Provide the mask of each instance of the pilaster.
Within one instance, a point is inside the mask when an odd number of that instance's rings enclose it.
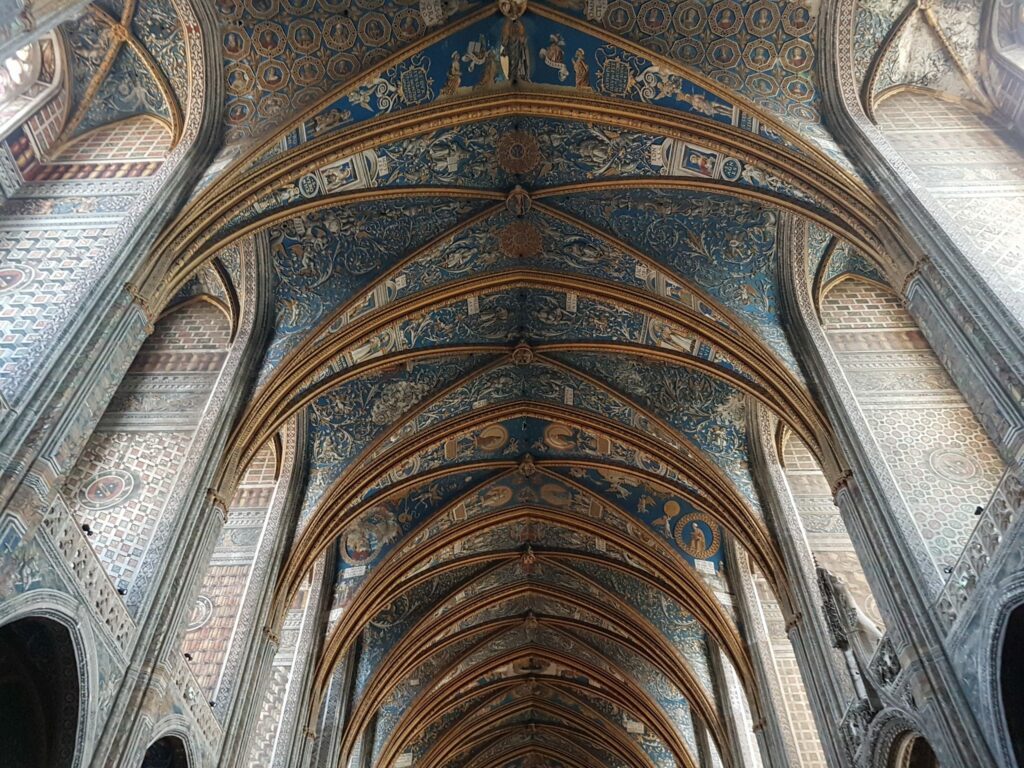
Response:
[[[125,603],[138,624],[138,635],[130,661],[139,672],[135,680],[120,690],[92,761],[97,768],[124,760],[139,732],[146,724],[137,716],[157,664],[173,664],[180,659],[180,635],[192,609],[194,597],[226,515],[226,504],[219,492],[210,492],[230,436],[231,426],[244,405],[252,375],[261,358],[268,326],[267,285],[269,270],[265,250],[245,240],[242,314],[237,334],[208,401],[179,476],[166,501],[161,522]]]
[[[748,409],[748,434],[750,438],[752,469],[759,497],[782,554],[786,566],[794,612],[787,624],[787,634],[794,648],[827,761],[832,766],[845,766],[851,764],[837,732],[837,726],[853,694],[846,670],[838,665],[823,619],[812,555],[776,451],[773,437],[777,422],[761,406]]]
[[[991,754],[942,644],[943,634],[933,608],[943,581],[931,559],[904,500],[811,307],[806,275],[806,224],[783,215],[780,219],[780,254],[784,313],[793,348],[801,361],[836,432],[837,443],[852,469],[837,478],[831,478],[835,499],[888,629],[906,639],[910,655],[921,660],[928,686],[940,694],[935,700],[935,729],[927,735],[940,743],[934,744],[943,763],[967,767],[991,765]]]
[[[775,674],[769,638],[766,633],[764,618],[760,615],[761,604],[746,555],[730,540],[725,558],[730,565],[727,572],[735,594],[740,628],[753,662],[757,691],[762,715],[759,721],[754,723],[754,730],[762,747],[762,761],[771,768],[786,768],[799,765],[799,755],[788,723],[783,696]]]

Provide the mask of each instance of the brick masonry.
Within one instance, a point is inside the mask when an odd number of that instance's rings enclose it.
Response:
[[[885,99],[876,110],[877,123],[889,141],[921,179],[927,189],[945,208],[974,245],[973,253],[967,254],[984,278],[1019,316],[1024,310],[1024,156],[1013,145],[1010,133],[964,107],[919,93],[904,92]]]
[[[273,661],[268,685],[253,734],[250,750],[246,764],[250,768],[266,768],[274,763],[275,751],[281,740],[278,735],[286,714],[285,705],[298,654],[305,650],[297,647],[310,593],[308,584],[304,583],[297,594],[285,619],[281,632],[280,645]]]
[[[276,457],[269,443],[255,457],[247,470],[231,503],[227,522],[222,530],[200,590],[183,642],[182,651],[192,656],[189,666],[209,700],[216,700],[221,673],[236,629],[236,624],[249,583],[256,555],[267,521],[267,513],[271,505],[276,484]]]
[[[766,650],[770,653],[773,670],[779,690],[782,696],[785,713],[796,750],[800,768],[826,768],[826,763],[807,695],[796,659],[794,650],[786,632],[784,617],[771,589],[760,575],[755,575],[753,582],[769,646]]]
[[[231,329],[225,315],[210,302],[196,301],[164,317],[143,345],[72,472],[61,494],[80,524],[88,524],[93,532],[90,541],[116,587],[130,589],[163,513],[164,505],[191,445],[193,435],[226,354]]]
[[[823,325],[861,408],[909,506],[929,551],[939,567],[950,565],[957,559],[976,520],[973,510],[987,502],[1003,470],[1003,463],[963,398],[907,312],[894,295],[877,285],[853,278],[839,283],[823,298],[821,310]]]

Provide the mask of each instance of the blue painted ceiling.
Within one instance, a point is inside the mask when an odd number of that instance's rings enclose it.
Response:
[[[784,208],[827,222],[835,213],[796,168],[817,162],[840,178],[845,161],[821,124],[814,11],[799,2],[531,0],[520,19],[483,0],[220,0],[226,84],[227,169],[196,200],[218,200],[236,179],[252,187],[244,205],[226,205],[202,235],[215,243],[253,233],[267,241],[272,275],[273,325],[259,373],[252,419],[255,435],[297,412],[305,420],[307,473],[296,553],[330,552],[337,567],[321,666],[355,663],[354,720],[342,736],[349,749],[363,728],[373,727],[372,756],[382,766],[404,755],[465,768],[543,759],[552,764],[646,766],[710,764],[726,753],[708,650],[723,647],[743,669],[737,626],[727,601],[730,539],[767,571],[771,546],[752,478],[748,417],[757,399],[791,422],[808,394],[784,328],[776,244]],[[811,233],[821,280],[873,270],[864,259],[820,226]],[[605,111],[595,120],[548,108],[553,98]],[[714,754],[702,754],[695,732],[707,727]],[[523,107],[501,110],[502,94]]]

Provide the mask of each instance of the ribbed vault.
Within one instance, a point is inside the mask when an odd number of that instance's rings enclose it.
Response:
[[[465,3],[354,0],[340,5],[288,3],[270,23],[268,2],[233,9],[226,38],[228,147],[221,168],[161,237],[143,294],[158,307],[227,245],[251,237],[274,267],[267,303],[272,324],[253,394],[233,433],[217,491],[227,497],[251,458],[296,415],[306,421],[306,479],[298,532],[277,581],[271,632],[280,625],[302,583],[326,557],[332,592],[305,717],[312,724],[331,680],[344,670],[352,679],[351,707],[339,736],[343,762],[360,749],[373,766],[538,766],[652,768],[738,762],[723,719],[723,689],[711,659],[733,667],[756,722],[764,711],[750,651],[728,598],[726,542],[747,557],[789,610],[789,578],[757,496],[751,470],[747,410],[761,403],[807,445],[833,482],[845,469],[830,427],[812,395],[786,327],[777,241],[781,212],[811,221],[815,292],[850,273],[885,282],[915,258],[906,236],[820,128],[811,11],[796,3],[523,2]],[[303,66],[276,74],[297,50]]]

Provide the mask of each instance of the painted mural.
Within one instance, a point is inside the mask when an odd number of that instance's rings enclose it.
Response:
[[[260,165],[288,150],[377,117],[421,105],[460,96],[478,95],[515,86],[562,88],[582,95],[593,94],[656,105],[740,128],[777,142],[796,148],[756,114],[735,105],[722,95],[723,89],[712,91],[688,78],[683,70],[623,49],[602,38],[550,18],[528,14],[516,25],[499,16],[490,16],[466,26],[460,25],[437,43],[360,77],[359,84],[279,139],[272,148],[261,153],[255,162]],[[523,61],[512,67],[513,57],[506,53],[515,48]],[[794,52],[795,58],[807,54],[807,48]]]
[[[627,194],[596,193],[553,199],[553,203],[596,227],[606,227],[619,238],[655,258],[669,271],[700,286],[747,321],[773,350],[786,361],[794,372],[798,370],[779,322],[775,243],[775,213],[757,204],[738,204],[736,199],[702,193],[660,190],[656,192],[636,190]],[[741,232],[731,228],[742,222]],[[717,225],[723,216],[729,219]]]

